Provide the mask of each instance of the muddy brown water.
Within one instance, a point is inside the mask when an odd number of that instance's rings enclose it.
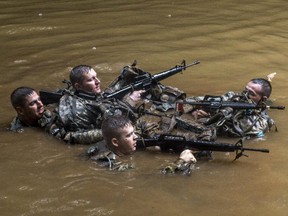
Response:
[[[116,173],[107,171],[79,156],[87,146],[68,146],[39,130],[30,128],[22,134],[9,133],[5,129],[15,114],[10,104],[9,97],[12,90],[19,86],[31,86],[37,89],[55,89],[63,86],[61,81],[68,78],[69,70],[79,64],[87,64],[93,66],[98,73],[104,88],[118,75],[122,67],[137,60],[138,66],[152,73],[156,73],[172,67],[179,63],[184,59],[189,63],[199,59],[201,63],[162,82],[183,89],[188,95],[221,94],[228,90],[241,91],[250,78],[263,77],[272,72],[278,72],[273,81],[273,90],[271,98],[277,105],[287,105],[287,71],[288,25],[287,2],[283,0],[227,1],[198,0],[168,1],[161,0],[149,1],[137,0],[107,1],[93,0],[75,1],[6,0],[0,2],[1,75],[0,80],[1,113],[0,200],[1,215],[9,216],[54,215],[178,215],[196,215],[200,216],[213,215],[287,215],[288,206],[287,131],[287,111],[271,110],[269,112],[276,122],[279,132],[271,131],[261,140],[247,140],[244,145],[257,148],[270,148],[270,153],[245,152],[250,155],[233,162],[234,153],[215,153],[212,161],[201,161],[197,163],[195,172],[189,177],[160,175],[159,170],[166,162],[176,159],[176,155],[170,155],[153,152],[137,152],[132,156],[137,168],[128,172]],[[236,139],[228,139],[232,144]]]

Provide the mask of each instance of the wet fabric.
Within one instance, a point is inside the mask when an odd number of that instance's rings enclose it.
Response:
[[[104,141],[102,141],[97,143],[97,144],[92,146],[87,149],[86,154],[91,160],[96,162],[99,166],[107,168],[110,170],[119,171],[123,171],[131,169],[135,168],[134,167],[134,166],[131,156],[126,156],[120,157],[115,154],[107,148]]]
[[[267,110],[259,109],[233,109],[230,107],[226,107],[220,109],[208,110],[204,108],[205,111],[209,112],[211,117],[207,118],[202,118],[198,119],[198,122],[206,126],[215,128],[218,136],[246,137],[252,136],[261,137],[273,127],[274,121],[268,116]],[[214,97],[209,96],[205,98],[206,97],[193,97],[185,99],[188,101],[198,101],[209,100],[228,101],[237,102],[254,103],[248,99],[244,93],[228,92],[222,96]],[[184,112],[192,112],[196,109],[191,105],[187,105],[184,109],[183,107]]]
[[[54,116],[53,115],[49,110],[45,110],[45,111],[41,119],[38,120],[38,126],[39,128],[43,128],[47,131],[48,131],[51,125],[54,120]],[[27,125],[20,120],[18,116],[16,116],[12,121],[10,124],[10,127],[7,129],[11,131],[20,133],[23,132],[25,127],[29,127],[29,125]]]
[[[50,133],[55,136],[63,140],[68,143],[75,144],[88,144],[95,143],[103,139],[101,129],[101,125],[103,120],[107,117],[113,115],[125,115],[129,117],[131,121],[135,120],[137,116],[129,106],[123,102],[115,99],[106,99],[101,96],[103,95],[97,95],[85,92],[81,92],[81,97],[79,92],[71,92],[65,94],[60,100],[59,107],[57,110],[58,114],[58,118],[55,124],[51,128]]]
[[[176,161],[171,163],[165,167],[161,170],[161,173],[166,174],[178,174],[187,175],[191,175],[192,172],[194,168],[194,163],[190,162],[186,162],[180,158],[176,160]]]
[[[162,111],[166,111],[168,106],[172,104],[177,100],[182,100],[186,97],[186,93],[182,91],[175,87],[169,86],[164,85],[159,82],[155,82],[151,81],[148,86],[143,86],[142,85],[143,89],[149,88],[144,95],[144,98],[149,100],[157,105],[159,109],[162,109]],[[122,70],[120,74],[108,87],[105,91],[108,92],[114,92],[134,83],[135,84],[148,79],[152,77],[152,74],[141,69],[136,66],[136,61],[133,64],[125,66]],[[135,90],[140,90],[139,88]]]

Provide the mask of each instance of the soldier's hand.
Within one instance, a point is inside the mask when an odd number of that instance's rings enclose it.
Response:
[[[192,152],[192,150],[187,149],[183,151],[182,151],[179,157],[181,159],[185,161],[185,162],[189,162],[196,163],[197,161]]]
[[[138,91],[133,91],[129,96],[132,100],[136,102],[140,100],[141,100],[141,94],[145,92],[145,90],[136,90]]]
[[[192,112],[192,117],[193,115],[196,120],[199,118],[209,117],[209,114],[203,110],[200,109],[199,111],[198,109]]]

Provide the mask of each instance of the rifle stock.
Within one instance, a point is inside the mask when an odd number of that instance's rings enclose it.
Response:
[[[52,103],[57,103],[59,102],[61,97],[62,97],[64,93],[62,92],[56,92],[44,90],[40,90],[39,93],[40,98],[43,104],[45,105],[54,104]]]
[[[195,140],[186,140],[185,137],[173,135],[161,135],[155,138],[141,139],[137,139],[137,148],[139,149],[154,146],[160,146],[162,151],[167,151],[172,150],[177,153],[181,152],[185,149],[189,149],[199,151],[208,151],[231,152],[236,152],[235,160],[242,156],[244,151],[254,151],[258,152],[269,153],[269,149],[265,149],[249,148],[244,147],[242,139],[240,139],[236,144],[221,143],[209,141]]]

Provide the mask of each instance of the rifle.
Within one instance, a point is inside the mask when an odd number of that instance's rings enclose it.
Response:
[[[64,83],[68,86],[66,88],[57,90],[58,91],[53,91],[43,90],[43,89],[39,91],[39,95],[42,102],[45,105],[56,103],[58,103],[59,102],[61,97],[64,95],[65,91],[71,88],[71,82],[67,80],[63,80],[62,83]]]
[[[44,90],[40,90],[39,92],[40,98],[43,104],[46,105],[50,104],[57,103],[59,102],[64,93],[61,91],[57,92],[59,91],[52,91]]]
[[[158,73],[154,75],[148,74],[150,73],[144,73],[146,74],[136,76],[133,83],[124,87],[121,89],[105,96],[105,98],[113,98],[120,99],[126,95],[128,93],[137,90],[149,90],[153,84],[156,84],[162,80],[163,80],[180,72],[181,72],[187,68],[200,63],[201,62],[197,60],[190,64],[186,65],[186,61],[184,59],[181,64],[182,65],[176,65],[176,66],[172,68]]]
[[[194,140],[186,140],[186,138],[182,136],[172,135],[166,135],[164,134],[157,136],[154,138],[137,139],[136,143],[138,149],[154,146],[160,146],[161,151],[167,151],[172,150],[177,153],[179,153],[186,149],[196,150],[201,151],[209,151],[232,152],[236,151],[236,156],[234,160],[239,158],[244,155],[244,156],[249,157],[243,153],[246,151],[254,151],[266,153],[269,153],[269,149],[247,148],[243,146],[243,140],[241,139],[234,144],[223,143],[219,143],[210,141]]]
[[[257,104],[240,102],[222,101],[214,101],[202,100],[204,101],[186,102],[177,102],[176,107],[177,111],[183,111],[183,104],[188,104],[194,106],[199,109],[200,108],[208,109],[213,110],[229,107],[235,109],[275,109],[284,110],[285,108],[285,106],[269,106],[263,103],[261,104]]]
[[[146,90],[150,89],[153,84],[157,84],[157,83],[186,69],[187,68],[200,63],[201,62],[197,60],[190,64],[186,65],[186,61],[184,59],[181,64],[182,65],[176,65],[176,66],[172,68],[158,73],[154,75],[148,74],[150,73],[144,73],[146,74],[136,76],[133,83],[124,87],[123,88],[112,93],[106,94],[104,94],[104,98],[110,99],[111,98],[120,99],[130,92],[137,90]],[[42,103],[45,105],[53,103],[58,103],[60,99],[63,95],[65,91],[65,89],[63,90],[54,91],[40,90],[39,92]]]

